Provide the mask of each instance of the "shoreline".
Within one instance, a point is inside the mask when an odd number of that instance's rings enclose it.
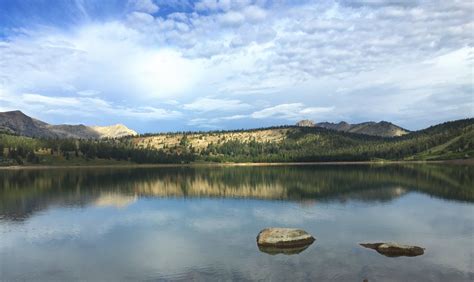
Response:
[[[453,160],[428,160],[406,161],[343,161],[321,162],[296,162],[252,163],[247,162],[245,163],[199,163],[177,164],[110,164],[96,165],[98,164],[86,165],[26,165],[4,166],[0,166],[0,170],[15,170],[38,169],[68,169],[79,168],[83,169],[92,168],[155,168],[178,167],[235,167],[268,166],[304,166],[327,165],[381,165],[404,164],[441,164],[464,165],[474,165],[474,159],[455,159]]]

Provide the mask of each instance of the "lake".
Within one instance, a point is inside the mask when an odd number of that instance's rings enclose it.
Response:
[[[95,281],[144,280],[208,280],[340,281],[473,281],[474,274],[474,166],[435,164],[406,165],[332,165],[228,167],[101,168],[0,170],[0,280],[80,280]],[[256,243],[256,235],[265,227],[300,227],[316,237],[316,241],[306,249],[296,254],[271,254],[260,251]],[[358,243],[393,242],[425,247],[425,255],[415,257],[386,257],[373,250],[361,247]]]

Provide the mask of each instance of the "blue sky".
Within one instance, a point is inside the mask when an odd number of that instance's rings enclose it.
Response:
[[[474,5],[469,1],[392,1],[370,0],[326,1],[263,1],[109,0],[0,0],[0,111],[19,109],[30,115],[54,124],[64,123],[98,125],[122,123],[140,132],[249,128],[293,123],[304,118],[319,121],[342,121],[355,122],[388,120],[410,129],[417,129],[448,120],[474,116],[473,64],[474,52]]]

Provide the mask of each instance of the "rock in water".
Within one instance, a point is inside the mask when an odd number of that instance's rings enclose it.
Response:
[[[375,250],[379,253],[388,257],[392,257],[407,256],[412,257],[422,255],[424,254],[424,248],[417,246],[403,245],[395,243],[367,243],[365,244],[360,244],[361,246]]]
[[[287,248],[306,247],[312,244],[315,240],[315,238],[305,231],[300,229],[284,228],[266,228],[259,233],[257,237],[257,243],[260,248],[264,247],[283,248]]]

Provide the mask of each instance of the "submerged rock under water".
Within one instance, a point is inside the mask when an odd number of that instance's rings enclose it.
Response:
[[[260,251],[270,254],[285,254],[289,255],[293,254],[297,254],[303,251],[312,244],[316,240],[313,236],[305,231],[300,229],[288,228],[268,228],[261,230],[257,237],[257,244]]]

